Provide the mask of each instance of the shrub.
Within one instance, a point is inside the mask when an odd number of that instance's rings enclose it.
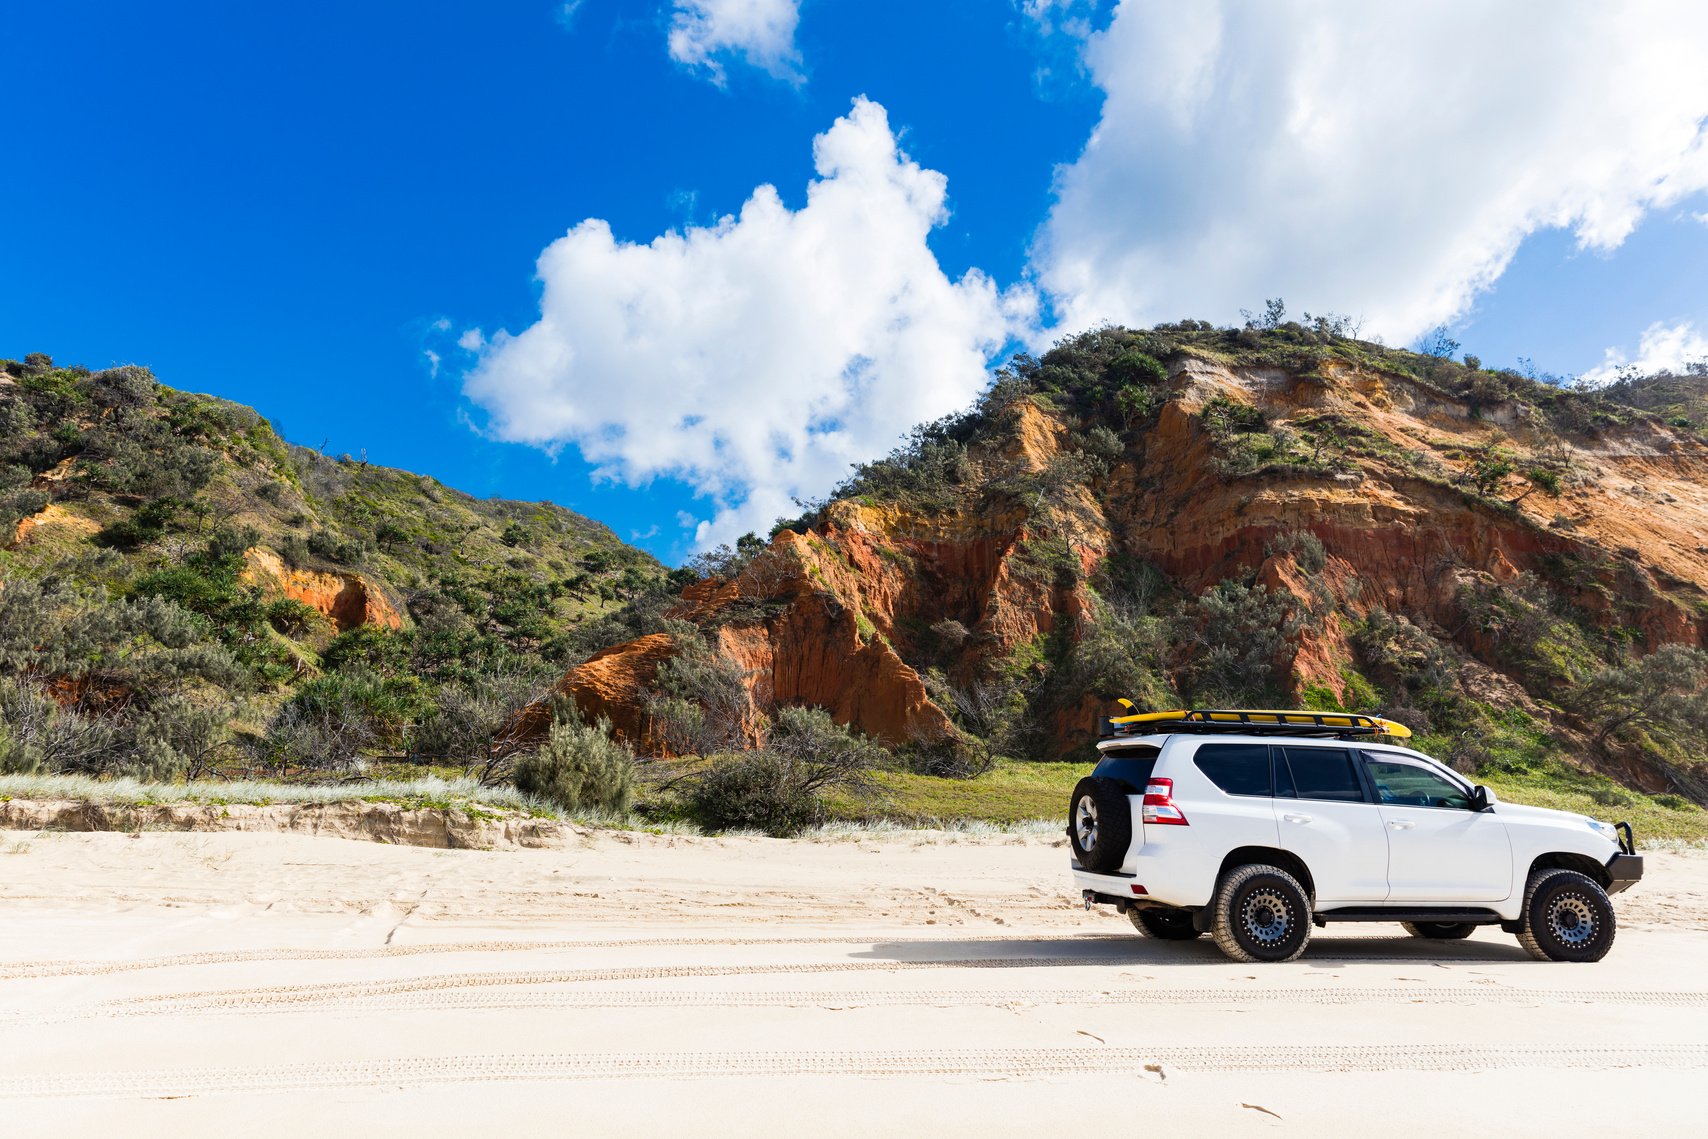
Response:
[[[1263,410],[1255,405],[1235,401],[1218,394],[1204,404],[1200,414],[1205,425],[1212,434],[1219,439],[1225,439],[1236,434],[1264,433],[1269,431],[1269,423]]]
[[[141,406],[153,401],[157,384],[152,374],[147,368],[134,365],[126,365],[95,373],[91,378],[91,397],[98,406],[112,408]]]
[[[941,778],[960,779],[971,779],[987,773],[994,767],[996,758],[988,745],[983,741],[970,736],[950,737],[928,742],[916,742],[899,749],[897,756],[909,769],[917,773]]]
[[[1248,587],[1234,580],[1225,580],[1201,594],[1181,633],[1184,640],[1197,642],[1182,671],[1182,686],[1195,703],[1231,706],[1265,706],[1258,702],[1275,697],[1275,673],[1289,639],[1297,632],[1298,619],[1288,617],[1288,598],[1270,594],[1262,584]]]
[[[750,751],[732,755],[717,756],[692,791],[692,809],[703,825],[713,830],[757,829],[776,836],[793,835],[818,819],[821,806],[818,796],[805,788],[795,774],[794,766],[786,757],[765,751]]]
[[[298,639],[327,627],[326,619],[319,611],[299,600],[292,598],[279,598],[269,604],[266,611],[267,620],[273,629],[282,634]]]
[[[692,807],[702,822],[711,829],[758,829],[777,836],[793,834],[823,816],[822,794],[833,789],[869,801],[882,793],[872,773],[887,756],[882,747],[847,730],[822,709],[793,707],[780,710],[765,749],[717,757],[692,791]]]
[[[1130,349],[1116,357],[1110,365],[1111,378],[1121,385],[1145,385],[1152,386],[1164,384],[1168,381],[1168,370],[1154,357],[1135,349]]]
[[[740,667],[711,651],[695,634],[683,634],[676,638],[682,651],[659,666],[653,689],[645,698],[648,711],[670,749],[679,754],[708,755],[740,748],[746,740],[752,705]]]
[[[548,679],[537,663],[511,661],[478,670],[473,676],[441,685],[433,694],[434,709],[413,733],[412,749],[415,753],[462,765],[485,785],[510,778],[512,761],[520,746],[511,729],[524,709],[537,697]]]
[[[0,528],[9,532],[0,536],[0,540],[10,540],[10,531],[23,519],[38,513],[49,504],[50,496],[44,491],[24,487],[0,493]]]
[[[168,497],[149,501],[126,518],[110,523],[93,537],[97,544],[124,549],[132,549],[158,537],[175,521],[182,506],[176,499]]]
[[[1609,738],[1623,729],[1647,730],[1676,735],[1683,739],[1699,740],[1708,727],[1708,654],[1700,649],[1670,643],[1635,662],[1606,666],[1589,677],[1570,695],[1571,706],[1595,726],[1597,744],[1604,745]]]
[[[142,714],[136,723],[133,755],[123,774],[155,781],[169,780],[180,775],[194,779],[207,774],[229,742],[229,717],[224,709],[199,707],[181,698],[173,697],[157,703]]]
[[[319,770],[339,770],[357,766],[364,751],[400,743],[408,726],[420,716],[423,702],[416,678],[386,678],[360,666],[347,671],[329,673],[303,684],[272,720],[261,746],[265,760],[280,766],[294,765]]]
[[[379,626],[363,624],[340,633],[322,653],[322,663],[330,670],[342,671],[366,669],[384,675],[396,675],[407,671],[410,654],[410,638],[407,633],[395,632]]]
[[[609,721],[602,718],[594,725],[563,719],[555,719],[545,746],[516,758],[513,780],[518,789],[569,810],[600,810],[625,814],[633,803],[634,755],[629,746],[612,737]]]
[[[1310,573],[1320,572],[1326,565],[1327,555],[1322,542],[1316,535],[1308,531],[1294,530],[1276,535],[1265,544],[1265,552],[1267,556],[1275,557],[1292,556],[1299,568]]]

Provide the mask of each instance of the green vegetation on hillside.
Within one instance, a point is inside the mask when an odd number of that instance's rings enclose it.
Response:
[[[620,542],[606,527],[551,504],[475,499],[425,477],[287,444],[253,409],[161,386],[144,368],[129,366],[93,373],[36,355],[0,364],[0,722],[0,771],[46,771],[165,778],[223,773],[347,772],[381,758],[440,758],[489,779],[503,778],[510,718],[570,666],[604,644],[601,621],[635,598],[663,594],[669,575],[654,559]],[[339,629],[321,610],[283,595],[269,565],[313,579],[325,593],[359,576],[373,609],[395,611],[399,629],[380,622]],[[23,542],[10,540],[25,518],[35,527]]]

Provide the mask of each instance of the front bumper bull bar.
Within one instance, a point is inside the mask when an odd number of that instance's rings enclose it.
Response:
[[[1605,865],[1609,880],[1606,890],[1610,894],[1618,893],[1630,887],[1642,878],[1644,869],[1644,859],[1636,851],[1632,829],[1626,821],[1614,825],[1620,836],[1619,844],[1622,852],[1613,855]]]

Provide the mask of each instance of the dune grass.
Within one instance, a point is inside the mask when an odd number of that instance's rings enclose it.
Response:
[[[507,786],[483,786],[471,779],[446,779],[435,776],[406,780],[312,783],[239,780],[230,781],[152,782],[129,778],[100,779],[78,775],[0,774],[0,799],[73,800],[120,806],[140,806],[180,803],[220,805],[326,804],[348,802],[388,802],[410,809],[449,809],[512,812],[538,817],[561,818],[565,815],[554,807]]]

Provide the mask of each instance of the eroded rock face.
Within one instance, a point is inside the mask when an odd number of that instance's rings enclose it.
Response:
[[[339,632],[366,625],[376,625],[390,629],[402,628],[402,617],[378,588],[356,573],[309,570],[287,567],[276,553],[260,547],[253,547],[244,553],[246,566],[240,578],[246,583],[277,591],[281,595],[301,602],[325,615]]]
[[[671,635],[654,634],[604,649],[568,673],[553,689],[553,695],[570,698],[588,721],[609,720],[616,735],[646,754],[669,754],[664,742],[655,730],[646,711],[644,697],[652,685],[660,666],[678,651]],[[509,730],[512,738],[525,741],[543,738],[552,723],[549,701],[541,700],[524,710]]]
[[[8,548],[16,549],[54,529],[61,529],[78,537],[87,537],[99,532],[100,526],[91,520],[71,513],[57,504],[50,504],[37,513],[19,520],[8,542]]]
[[[1467,585],[1537,573],[1597,622],[1634,629],[1649,649],[1668,642],[1708,644],[1708,448],[1689,434],[1642,423],[1572,440],[1540,435],[1519,407],[1472,413],[1454,398],[1406,379],[1332,362],[1310,376],[1182,358],[1174,361],[1168,401],[1094,484],[1057,487],[1054,504],[990,487],[1044,476],[1070,442],[1055,414],[1025,399],[1010,406],[1005,431],[968,457],[974,473],[956,507],[924,513],[893,502],[837,501],[807,533],[784,532],[735,581],[692,585],[672,615],[695,623],[749,676],[756,707],[816,703],[845,723],[892,743],[950,738],[956,729],[920,678],[928,666],[964,680],[992,662],[1022,661],[1047,641],[1077,641],[1098,612],[1088,579],[1115,554],[1149,561],[1194,595],[1226,578],[1255,581],[1288,598],[1297,616],[1312,610],[1362,618],[1378,606],[1443,630],[1500,682],[1496,652],[1465,621],[1462,594]],[[1372,434],[1336,474],[1291,470],[1235,478],[1225,473],[1202,410],[1217,397],[1260,408],[1274,424],[1305,414],[1337,413]],[[647,739],[630,692],[656,672],[654,637],[611,649],[570,674],[564,689],[639,740]],[[1532,492],[1517,474],[1483,500],[1453,481],[1477,452],[1493,443],[1532,453],[1549,446],[1578,474],[1558,497]],[[1332,618],[1302,623],[1284,661],[1295,697],[1308,689],[1345,697],[1353,654],[1346,626]],[[1109,694],[1090,694],[1055,713],[1045,751],[1060,755],[1089,741]],[[1315,534],[1327,551],[1320,569],[1269,551],[1278,535]],[[949,645],[931,629],[957,622],[966,637]]]

